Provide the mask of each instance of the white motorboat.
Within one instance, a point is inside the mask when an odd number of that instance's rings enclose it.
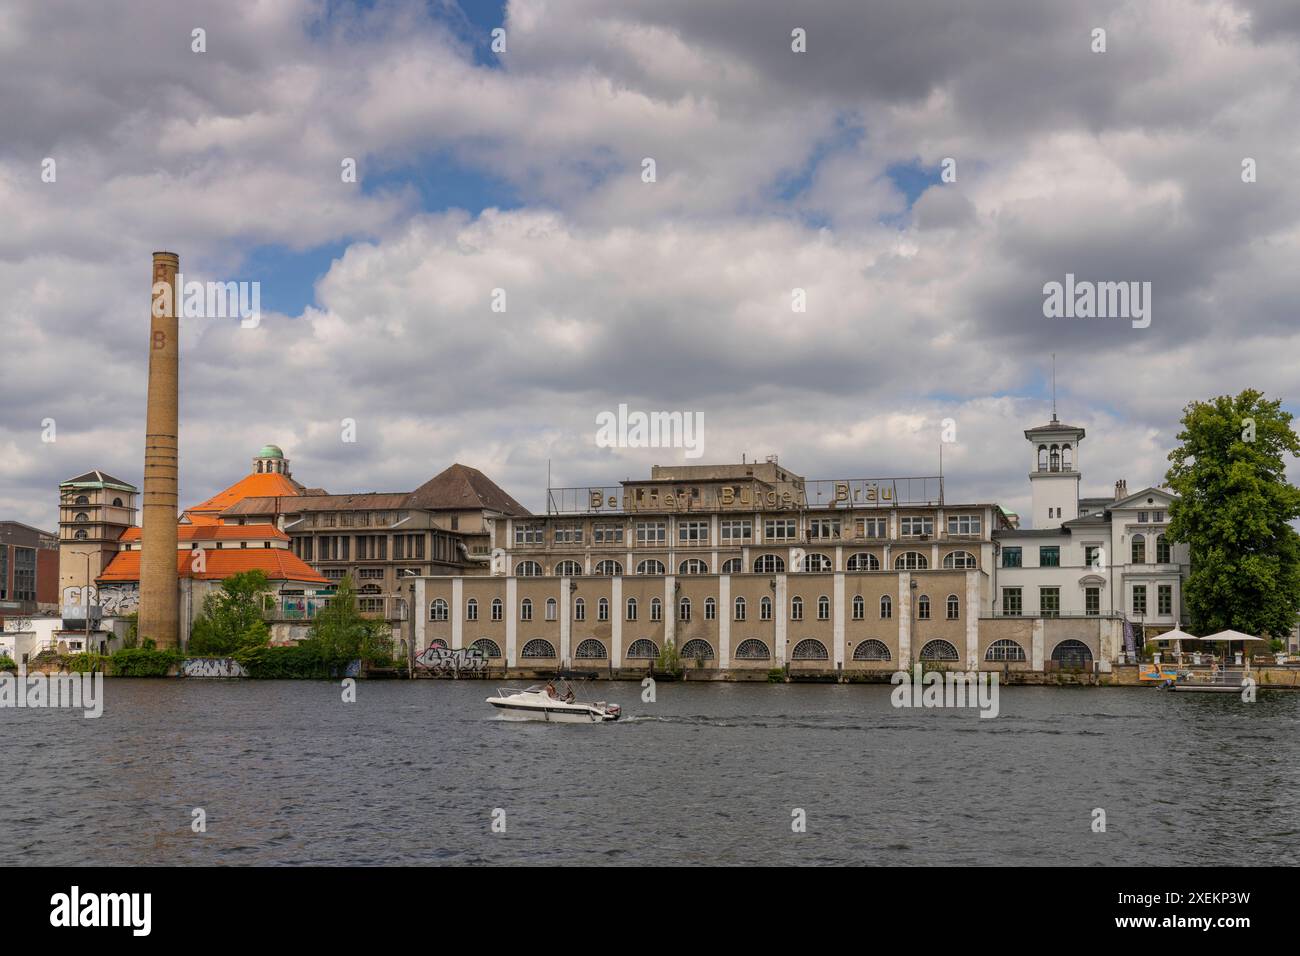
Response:
[[[531,686],[524,690],[498,689],[496,696],[486,698],[486,702],[499,710],[506,719],[578,723],[593,723],[618,720],[621,714],[621,706],[600,701],[590,703],[578,702],[571,685],[562,681],[558,689],[554,683]]]

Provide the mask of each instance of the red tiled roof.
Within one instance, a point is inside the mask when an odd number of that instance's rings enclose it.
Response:
[[[303,487],[284,475],[272,472],[268,473],[255,473],[246,476],[238,482],[204,502],[189,509],[187,513],[218,513],[247,497],[269,497],[298,496],[302,494]]]
[[[190,551],[177,550],[177,568],[179,577],[190,577],[201,580],[222,580],[235,574],[255,570],[262,570],[271,581],[290,581],[325,585],[331,583],[290,551],[282,548],[256,548],[252,549],[205,549],[205,570],[201,573],[193,573]],[[97,582],[138,582],[140,578],[140,563],[142,552],[134,550],[119,552],[97,578]]]
[[[206,521],[196,524],[178,525],[178,542],[198,540],[289,540],[289,536],[270,524],[236,525],[229,525]],[[138,527],[130,527],[125,530],[118,540],[122,542],[134,542],[142,540],[142,529]]]

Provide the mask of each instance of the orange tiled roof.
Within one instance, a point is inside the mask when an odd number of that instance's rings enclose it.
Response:
[[[195,574],[191,568],[191,557],[189,552],[177,550],[177,568],[179,576],[205,580],[222,580],[235,574],[260,569],[273,581],[290,581],[326,585],[332,583],[313,569],[290,551],[282,548],[257,548],[253,549],[205,549],[205,572]],[[118,553],[98,577],[96,582],[138,582],[140,578],[140,563],[142,552],[134,550]]]
[[[270,524],[230,525],[204,521],[197,524],[178,525],[178,542],[198,540],[288,540],[289,536]],[[118,540],[122,542],[134,542],[142,540],[142,528],[133,526],[125,530]]]
[[[206,501],[189,509],[187,513],[219,513],[239,501],[247,497],[267,497],[298,496],[302,494],[302,486],[285,476],[276,472],[264,473],[254,472]]]

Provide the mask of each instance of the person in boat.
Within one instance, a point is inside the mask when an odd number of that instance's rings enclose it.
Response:
[[[548,696],[552,699],[559,699],[555,688],[553,684],[548,682],[546,686],[546,692]]]

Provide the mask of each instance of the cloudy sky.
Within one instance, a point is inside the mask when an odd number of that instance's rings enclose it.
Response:
[[[1081,452],[1085,495],[1161,481],[1184,404],[1253,385],[1298,410],[1300,241],[1300,6],[1280,0],[1091,2],[912,0],[543,0],[340,3],[303,0],[97,4],[11,0],[0,8],[0,515],[54,529],[58,481],[96,467],[138,484],[142,473],[151,251],[177,251],[187,279],[260,282],[264,316],[256,329],[226,318],[182,320],[181,502],[193,504],[240,477],[263,442],[282,444],[300,481],[336,492],[408,490],[455,460],[481,468],[529,507],[541,508],[549,458],[555,485],[616,482],[683,453],[596,447],[596,414],[619,406],[704,413],[704,462],[770,455],[811,478],[935,474],[943,419],[957,424],[943,455],[949,500],[993,500],[1027,513],[1029,451],[1021,431],[1051,417],[1051,353],[1056,352],[1060,418],[1089,430]],[[1043,286],[1070,273],[1083,280],[1151,282],[1152,320],[1043,317]],[[793,288],[806,289],[807,312],[791,311]],[[357,442],[342,442],[342,419],[355,419]],[[806,30],[807,52],[792,52],[792,30]],[[493,52],[491,30],[505,28],[506,51]],[[956,182],[941,181],[943,159],[955,159]],[[493,289],[506,290],[506,312],[492,311]],[[1242,182],[1245,158],[1254,159],[1258,181]],[[344,182],[344,160],[356,160],[357,183]],[[644,159],[655,160],[656,182],[643,182]]]

